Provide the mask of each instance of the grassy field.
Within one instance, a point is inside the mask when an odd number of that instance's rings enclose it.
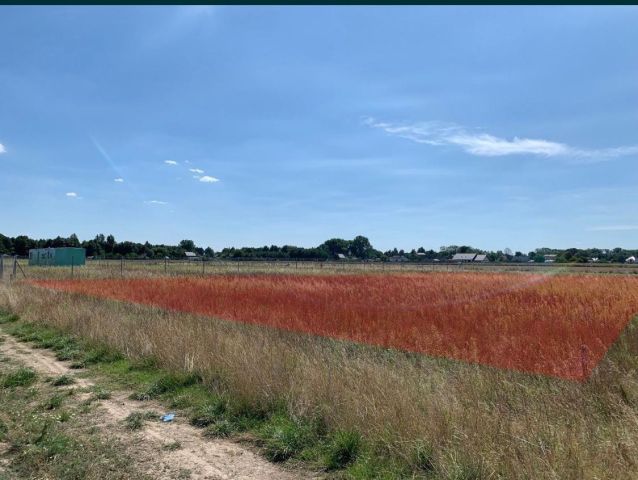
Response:
[[[431,478],[454,479],[511,478],[621,479],[637,478],[638,424],[638,332],[635,321],[629,324],[585,383],[570,381],[330,339],[148,306],[91,297],[76,293],[53,291],[20,282],[0,290],[0,306],[19,314],[26,322],[48,325],[91,341],[107,345],[135,361],[152,358],[157,365],[175,374],[196,374],[210,394],[231,400],[243,412],[270,422],[264,429],[279,432],[275,438],[287,438],[287,455],[271,459],[282,461],[304,461],[307,442],[310,437],[329,438],[326,442],[356,443],[358,437],[364,447],[353,449],[343,468],[333,472],[325,462],[320,465],[330,475],[352,478]],[[231,417],[226,427],[231,438],[235,434]]]
[[[280,261],[247,261],[211,260],[207,261],[161,260],[87,260],[86,265],[79,267],[55,267],[29,266],[27,259],[20,259],[19,264],[23,270],[17,269],[17,279],[30,278],[48,279],[53,278],[122,278],[154,276],[229,274],[331,274],[384,273],[465,272],[518,272],[541,273],[584,273],[638,275],[638,264],[592,264],[520,263],[516,264],[498,263],[460,263],[462,264],[423,262],[413,263],[367,262],[354,262]],[[7,280],[13,269],[13,259],[5,256],[5,276]]]

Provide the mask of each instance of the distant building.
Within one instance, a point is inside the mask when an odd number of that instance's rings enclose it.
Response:
[[[408,262],[409,260],[408,258],[402,255],[394,255],[389,258],[388,261],[393,262]]]
[[[85,265],[86,257],[86,250],[83,248],[67,247],[61,247],[57,248],[29,249],[29,266],[76,266]]]
[[[636,263],[636,259],[635,256],[632,256],[628,257],[625,261],[625,263]]]
[[[455,254],[454,254],[451,260],[455,262],[470,262],[474,261],[474,260],[477,255],[476,253],[457,253]]]
[[[340,253],[336,254],[337,261],[338,260],[347,260],[347,258],[343,253]]]
[[[192,252],[185,252],[185,258],[188,260],[197,260],[199,257],[196,253]]]
[[[545,258],[544,262],[547,263],[551,263],[555,262],[557,255],[555,254],[547,254],[542,256]]]
[[[489,260],[486,254],[477,254],[474,259],[473,261],[476,262],[488,262]]]

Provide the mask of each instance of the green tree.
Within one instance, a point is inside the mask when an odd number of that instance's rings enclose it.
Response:
[[[369,258],[374,250],[370,242],[367,237],[361,236],[356,236],[352,241],[350,245],[350,252],[356,257],[361,259],[365,259]]]

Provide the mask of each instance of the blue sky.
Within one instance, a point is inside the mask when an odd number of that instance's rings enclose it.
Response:
[[[327,238],[366,235],[379,249],[466,244],[488,249],[528,250],[537,247],[638,247],[638,54],[638,7],[124,7],[0,7],[0,233],[44,237],[76,233],[82,239],[112,232],[118,239],[171,243],[187,237],[214,248],[274,244],[317,245]]]

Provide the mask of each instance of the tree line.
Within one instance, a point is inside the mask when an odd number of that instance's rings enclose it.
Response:
[[[197,246],[192,240],[185,239],[174,245],[143,243],[127,241],[117,241],[113,235],[96,235],[94,239],[80,241],[76,234],[72,234],[68,237],[58,237],[51,239],[33,239],[25,235],[11,237],[0,234],[0,254],[9,255],[27,256],[29,249],[55,247],[81,247],[86,249],[87,256],[97,258],[162,259],[167,257],[173,259],[184,258],[186,252],[193,252],[204,258],[211,258],[246,260],[268,259],[273,260],[289,260],[294,259],[323,261],[336,259],[378,261],[398,260],[419,261],[448,261],[457,253],[471,253],[486,254],[488,259],[493,262],[545,262],[548,255],[556,256],[554,261],[558,263],[623,262],[629,257],[638,255],[638,250],[618,248],[608,249],[591,248],[587,249],[570,248],[566,249],[538,248],[525,254],[519,251],[513,252],[508,249],[493,251],[487,251],[467,246],[459,246],[455,245],[443,246],[436,250],[419,247],[408,251],[396,248],[385,251],[376,250],[365,236],[357,236],[351,240],[332,238],[315,247],[309,248],[288,245],[278,246],[274,245],[259,247],[225,248],[217,252],[210,247]]]

